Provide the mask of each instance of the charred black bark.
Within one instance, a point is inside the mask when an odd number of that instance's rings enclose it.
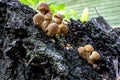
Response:
[[[102,17],[94,18],[87,22],[83,24],[78,20],[79,21],[71,19],[70,18],[71,23],[68,24],[69,30],[69,32],[65,35],[60,35],[59,38],[53,37],[55,38],[51,38],[47,37],[36,25],[35,26],[32,19],[36,12],[27,6],[22,4],[19,2],[15,0],[1,0],[0,3],[0,14],[1,12],[0,19],[0,80],[53,80],[102,80],[102,78],[110,79],[114,80],[115,78],[115,71],[113,67],[113,62],[111,61],[116,58],[120,59],[120,38],[119,31],[111,28],[107,23]],[[78,54],[77,49],[79,46],[83,46],[87,44],[92,44],[95,49],[95,50],[99,52],[101,56],[101,59],[95,63],[99,66],[95,69],[93,69],[92,65],[88,64],[88,62],[80,57]],[[68,42],[73,48],[68,50],[64,47]],[[54,40],[55,42],[51,41]]]

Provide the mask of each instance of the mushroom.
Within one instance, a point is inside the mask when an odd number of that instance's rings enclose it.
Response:
[[[48,4],[44,2],[40,2],[39,4],[38,2],[37,10],[39,10],[42,14],[46,15],[45,14],[50,10]]]
[[[44,20],[43,24],[46,28],[48,25],[52,20],[52,13],[51,12],[47,12],[44,17],[45,18],[45,22]]]
[[[59,30],[58,24],[52,22],[52,23],[49,24],[47,28],[47,34],[49,37],[53,37],[54,35],[58,34]]]
[[[86,55],[86,56],[87,61],[89,57],[94,49],[92,46],[93,45],[88,45],[90,44],[84,46],[86,53],[85,51]]]
[[[60,24],[61,23],[63,19],[62,15],[57,13],[57,14],[54,15],[53,21],[58,24]]]
[[[64,24],[63,23],[57,26],[60,28],[60,32],[58,33],[65,34],[68,32],[68,27]]]
[[[94,61],[99,59],[100,57],[99,53],[97,51],[93,51],[91,55],[89,57],[88,61],[90,64],[94,64]]]
[[[39,25],[41,25],[43,23],[44,19],[44,15],[40,13],[38,13],[34,15],[33,20],[34,24]]]
[[[94,60],[98,60],[100,57],[99,53],[97,51],[93,51],[92,54],[91,54],[94,59]]]
[[[38,27],[42,29],[43,32],[46,32],[46,29],[44,25],[43,26],[44,19],[44,15],[40,13],[38,13],[33,17],[33,21],[37,26],[38,24]]]
[[[66,49],[68,50],[73,48],[68,42],[66,45]]]
[[[86,58],[85,50],[84,47],[79,47],[78,50],[79,55],[84,58]]]

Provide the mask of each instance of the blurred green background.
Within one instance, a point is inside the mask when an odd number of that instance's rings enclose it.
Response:
[[[63,16],[64,14],[66,18],[70,18],[71,17],[75,19],[79,19],[85,7],[88,7],[89,13],[88,19],[93,18],[91,17],[96,17],[98,16],[95,9],[96,8],[99,14],[105,18],[110,25],[110,26],[115,27],[120,27],[120,0],[19,0],[23,3],[30,6],[31,7],[35,9],[36,9],[36,6],[38,2],[43,1],[48,3],[51,7],[53,13],[58,12],[63,14]]]

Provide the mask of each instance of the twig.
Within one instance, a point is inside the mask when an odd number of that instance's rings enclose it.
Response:
[[[100,16],[100,14],[99,14],[97,9],[96,8],[95,6],[95,10],[98,16]]]

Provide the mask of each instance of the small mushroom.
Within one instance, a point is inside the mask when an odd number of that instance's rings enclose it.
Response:
[[[93,45],[86,45],[84,46],[86,53],[85,51],[86,55],[86,58],[88,61],[89,57],[94,49],[92,46]]]
[[[37,10],[39,10],[42,14],[46,15],[45,14],[50,10],[48,4],[44,2],[40,2],[39,4],[38,2]]]
[[[38,13],[34,15],[33,20],[34,24],[39,25],[41,25],[43,23],[44,19],[44,15],[40,13]]]
[[[66,34],[68,31],[68,27],[64,24],[63,23],[57,26],[60,28],[60,32],[58,33],[62,34]]]
[[[68,50],[74,48],[70,45],[72,44],[67,43],[66,46],[67,51]]]
[[[84,47],[79,47],[78,50],[79,55],[84,58],[86,58],[85,50]]]
[[[58,34],[59,30],[58,24],[52,22],[52,23],[49,24],[47,28],[47,34],[49,37],[53,37],[54,35]]]
[[[100,57],[99,53],[95,51],[93,51],[91,55],[89,57],[88,61],[90,64],[94,64],[94,61],[99,59]]]
[[[62,15],[57,13],[57,14],[54,15],[53,21],[58,24],[62,23],[63,18]]]
[[[47,12],[44,17],[45,17],[45,22],[44,20],[43,24],[46,28],[48,25],[52,20],[52,13],[51,12]]]
[[[93,51],[91,55],[93,56],[94,60],[98,60],[100,57],[99,53],[97,51]]]
[[[40,13],[37,13],[33,18],[33,22],[40,28],[41,28],[43,32],[46,32],[46,29],[44,25],[43,26],[44,19],[44,15]]]
[[[91,46],[93,45],[88,45],[90,44],[84,46],[84,47],[86,51],[90,52],[94,50],[95,49]]]

